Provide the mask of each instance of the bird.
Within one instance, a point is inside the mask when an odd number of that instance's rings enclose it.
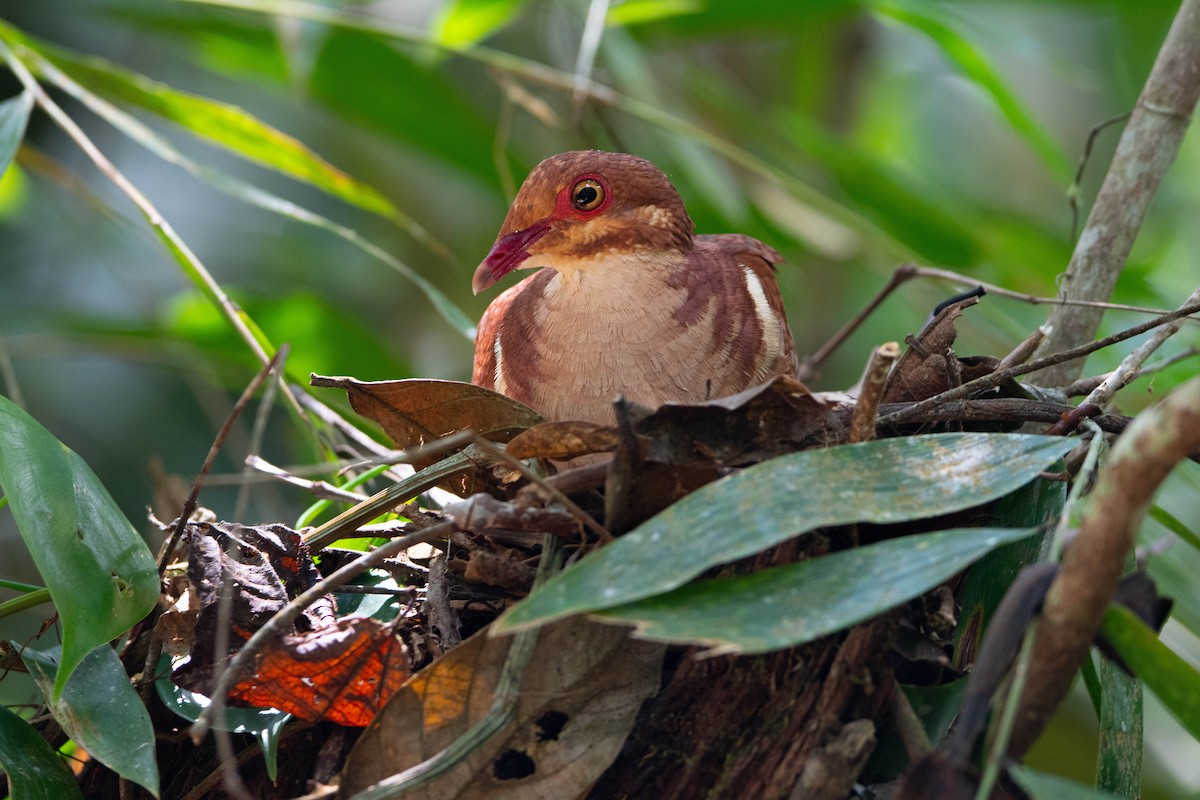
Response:
[[[615,397],[654,408],[667,402],[698,403],[734,394],[782,375],[796,376],[799,366],[775,271],[782,258],[774,249],[749,236],[737,234],[698,235],[678,193],[666,175],[648,160],[630,154],[590,150],[555,154],[536,166],[521,185],[492,247],[475,272],[471,286],[477,296],[515,269],[542,268],[499,295],[486,309],[477,330],[472,382],[524,403],[547,420],[613,424]]]

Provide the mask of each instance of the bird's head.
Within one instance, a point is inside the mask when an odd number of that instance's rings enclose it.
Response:
[[[584,269],[610,256],[640,252],[685,251],[691,248],[693,225],[674,186],[663,173],[647,160],[632,155],[599,151],[577,151],[556,155],[542,161],[523,182],[493,246],[474,274],[473,289],[476,294],[489,287],[513,269],[525,267],[548,267],[564,270]]]

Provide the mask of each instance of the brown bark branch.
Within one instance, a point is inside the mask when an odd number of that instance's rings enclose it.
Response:
[[[1081,521],[1080,532],[1065,553],[1060,572],[1049,592],[1035,641],[1035,648],[1009,751],[1015,758],[1023,755],[1042,732],[1051,715],[1061,703],[1100,626],[1104,614],[1115,590],[1145,511],[1158,487],[1178,462],[1200,447],[1200,378],[1193,378],[1170,394],[1167,399],[1138,418],[1118,440],[1100,474]]]
[[[1183,1],[1120,140],[1104,182],[1062,280],[1060,296],[1067,300],[1104,300],[1109,299],[1160,182],[1177,155],[1200,93],[1200,0]],[[1103,311],[1094,307],[1056,306],[1049,316],[1050,332],[1038,351],[1043,354],[1067,350],[1094,338]],[[1065,386],[1080,375],[1082,362],[1067,362],[1045,369],[1036,379],[1041,386]]]

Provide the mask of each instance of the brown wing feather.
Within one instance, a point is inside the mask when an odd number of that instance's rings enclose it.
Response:
[[[710,285],[720,288],[717,301],[724,304],[723,315],[725,319],[741,321],[741,330],[726,333],[733,336],[735,344],[731,356],[743,371],[744,388],[779,374],[798,375],[798,365],[794,343],[776,276],[776,265],[783,260],[776,250],[751,237],[739,234],[696,236],[696,257],[706,262]],[[758,317],[757,304],[749,289],[749,282],[743,270],[749,270],[762,290],[769,313],[779,322],[776,331],[764,329]]]

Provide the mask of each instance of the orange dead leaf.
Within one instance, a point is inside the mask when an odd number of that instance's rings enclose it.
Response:
[[[378,711],[409,677],[409,662],[405,647],[393,634],[391,627],[371,618],[349,618],[340,620],[332,627],[304,634],[287,635],[259,657],[254,675],[237,683],[228,697],[253,706],[279,708],[308,721],[328,720],[341,725],[361,727],[369,724]]]

